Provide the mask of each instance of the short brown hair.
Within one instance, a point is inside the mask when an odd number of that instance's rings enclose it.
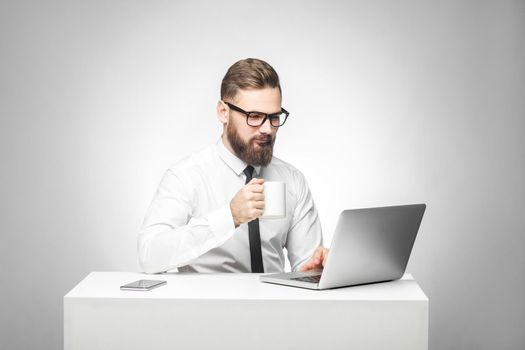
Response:
[[[253,58],[247,58],[234,63],[228,70],[222,81],[221,88],[221,99],[235,99],[239,89],[247,89],[251,88],[258,89],[269,87],[270,88],[279,88],[279,90],[282,94],[278,75],[271,65],[262,60]]]

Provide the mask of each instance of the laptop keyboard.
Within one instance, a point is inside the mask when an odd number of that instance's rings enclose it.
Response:
[[[300,281],[314,283],[319,283],[321,276],[322,275],[315,275],[313,276],[307,276],[301,277],[291,278],[291,280],[295,280]]]

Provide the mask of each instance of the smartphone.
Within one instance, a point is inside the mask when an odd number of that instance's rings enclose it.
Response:
[[[146,291],[147,291],[163,285],[167,284],[167,281],[159,280],[139,280],[134,282],[133,282],[120,286],[120,289],[123,290]]]

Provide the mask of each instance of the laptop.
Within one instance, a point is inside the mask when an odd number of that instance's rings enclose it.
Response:
[[[264,282],[319,290],[395,280],[401,278],[405,271],[416,236],[419,229],[426,206],[425,204],[406,205],[347,210],[340,214],[326,262],[322,270],[261,275],[260,280]]]

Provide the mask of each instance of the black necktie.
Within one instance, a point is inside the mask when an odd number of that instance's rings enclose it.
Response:
[[[264,272],[262,256],[259,223],[258,218],[248,223],[249,229],[249,240],[251,260],[251,265],[252,273],[262,273]],[[246,176],[246,185],[252,179],[254,168],[250,165],[243,171]]]

